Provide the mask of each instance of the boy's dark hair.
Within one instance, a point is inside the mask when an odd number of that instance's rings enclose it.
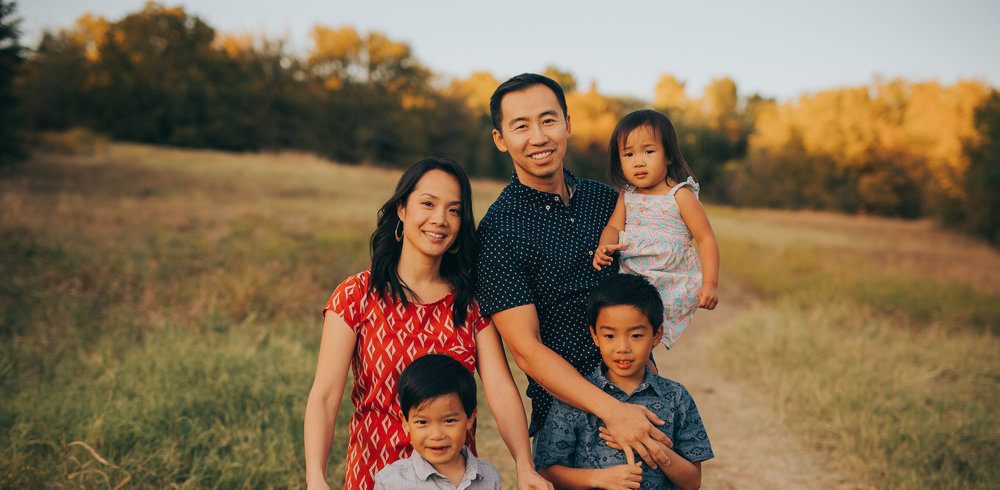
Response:
[[[611,276],[600,284],[591,294],[588,300],[586,310],[588,325],[591,330],[595,330],[598,315],[601,309],[605,307],[623,305],[632,306],[644,314],[652,327],[654,333],[661,330],[663,322],[663,303],[657,290],[645,278],[635,275],[619,273]]]
[[[660,138],[668,162],[667,173],[669,178],[678,183],[685,182],[688,177],[696,178],[680,151],[674,126],[667,116],[657,111],[649,109],[640,109],[632,112],[623,117],[617,124],[610,139],[609,146],[609,174],[612,183],[619,187],[623,186],[628,183],[621,166],[620,150],[628,136],[635,130],[644,126],[650,128],[656,136]]]
[[[398,380],[397,388],[401,409],[404,419],[408,420],[410,409],[435,398],[453,393],[457,395],[467,416],[471,417],[477,405],[476,390],[476,383],[472,374],[460,362],[444,354],[428,354],[416,359],[403,370]]]
[[[566,100],[564,92],[560,85],[552,79],[542,75],[531,73],[523,73],[505,81],[499,85],[490,98],[490,108],[492,123],[495,130],[501,131],[502,118],[503,118],[501,106],[503,97],[508,93],[512,92],[523,91],[535,85],[543,85],[549,88],[555,95],[565,118],[568,112]]]

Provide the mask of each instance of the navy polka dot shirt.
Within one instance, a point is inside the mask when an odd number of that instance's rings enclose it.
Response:
[[[617,194],[611,187],[599,182],[576,178],[566,170],[565,178],[572,192],[569,204],[564,203],[559,195],[542,192],[522,184],[515,174],[481,221],[477,232],[481,247],[477,265],[477,300],[483,313],[488,315],[519,306],[534,304],[538,313],[541,341],[548,347],[563,357],[583,375],[592,373],[602,361],[589,333],[585,318],[585,305],[590,291],[605,278],[617,270],[617,262],[599,272],[592,267],[593,252],[615,206]],[[529,432],[532,436],[541,426],[552,403],[552,396],[529,377],[528,395],[532,402],[532,414]]]

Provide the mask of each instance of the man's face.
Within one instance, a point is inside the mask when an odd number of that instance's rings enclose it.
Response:
[[[554,93],[545,85],[533,85],[525,90],[507,93],[501,101],[501,129],[493,131],[494,142],[499,150],[509,153],[517,170],[519,179],[527,185],[544,183],[562,171],[569,136],[571,131],[569,116],[564,114]]]

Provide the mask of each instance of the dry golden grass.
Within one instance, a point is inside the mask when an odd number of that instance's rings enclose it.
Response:
[[[6,398],[0,409],[0,487],[251,487],[300,487],[302,482],[301,418],[319,336],[319,310],[333,287],[345,276],[367,266],[367,241],[379,204],[390,194],[399,172],[379,168],[338,166],[306,154],[237,154],[112,143],[84,155],[43,151],[0,181],[0,386]],[[995,346],[998,256],[995,250],[925,224],[811,213],[787,213],[710,208],[713,223],[722,241],[724,278],[741,281],[758,295],[759,308],[710,354],[737,380],[773,394],[777,411],[799,421],[790,423],[822,447],[851,471],[898,482],[912,482],[913,468],[946,449],[956,457],[995,450],[996,419],[985,407],[996,407],[997,380]],[[857,358],[832,355],[875,352],[880,357],[853,377],[890,370],[894,379],[911,379],[911,385],[885,384],[877,378],[862,383],[848,404],[820,385]],[[950,438],[935,430],[927,440],[911,424],[893,425],[884,419],[896,413],[916,413],[938,422],[960,413],[961,435],[982,437]],[[957,486],[975,486],[984,473],[946,465],[935,467]],[[481,217],[503,184],[475,181],[476,212]],[[879,455],[888,448],[910,451],[919,457],[889,459],[902,473],[852,455]],[[332,459],[332,481],[336,484],[350,409],[344,409]],[[481,446],[509,470],[502,448],[484,419]],[[779,376],[794,360],[830,356],[831,362],[795,367],[803,376]],[[950,401],[912,408],[911,388]],[[837,345],[837,334],[854,335],[844,350],[816,350]],[[826,430],[817,437],[812,421],[821,421]],[[897,445],[892,439],[911,438],[919,444]],[[869,410],[869,402],[900,410]],[[861,427],[856,438],[842,427]],[[750,342],[755,349],[733,349]]]

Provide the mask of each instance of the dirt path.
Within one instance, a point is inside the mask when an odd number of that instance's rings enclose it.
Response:
[[[700,311],[680,343],[671,351],[658,347],[653,353],[662,374],[685,385],[696,400],[712,442],[716,457],[704,465],[703,489],[812,489],[857,488],[850,480],[833,472],[823,465],[822,455],[799,440],[785,427],[766,399],[748,387],[726,380],[709,362],[703,354],[707,345],[721,332],[733,325],[747,309],[750,303],[749,295],[733,286],[724,289],[720,295],[723,301],[714,312]],[[481,454],[495,464],[504,474],[504,488],[515,488],[512,463],[483,399],[478,440]],[[511,362],[516,380],[523,391],[526,381],[522,372]]]

